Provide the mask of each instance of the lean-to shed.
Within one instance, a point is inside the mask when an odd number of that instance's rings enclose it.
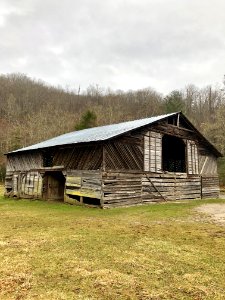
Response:
[[[159,201],[165,201],[177,199],[189,199],[215,197],[219,197],[219,184],[217,170],[217,158],[222,154],[208,141],[201,134],[181,112],[170,114],[116,124],[86,129],[65,134],[34,145],[11,152],[7,154],[6,195],[24,198],[39,198],[57,200],[73,203],[84,203],[99,206],[103,208],[127,205],[133,205]]]

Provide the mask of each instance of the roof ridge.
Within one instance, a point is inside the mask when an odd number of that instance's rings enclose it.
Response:
[[[56,146],[73,144],[84,143],[109,140],[110,139],[131,131],[164,119],[170,116],[178,114],[180,112],[174,112],[172,113],[166,114],[135,120],[126,121],[118,123],[111,124],[89,128],[81,130],[69,132],[49,139],[17,150],[8,153],[8,154],[31,150],[35,150],[43,148],[47,148]]]

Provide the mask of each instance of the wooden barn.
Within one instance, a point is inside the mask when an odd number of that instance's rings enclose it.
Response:
[[[70,203],[95,205],[104,208],[142,204],[159,201],[166,201],[178,199],[214,198],[219,196],[219,183],[217,171],[217,158],[223,155],[208,141],[202,135],[180,111],[170,114],[116,124],[86,129],[65,134],[34,145],[11,152],[7,154],[7,168],[5,188],[5,195],[23,198],[38,198],[63,201]]]

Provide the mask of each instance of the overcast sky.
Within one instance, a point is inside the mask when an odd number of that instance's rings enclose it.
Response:
[[[106,88],[127,90],[151,87],[162,93],[168,93],[175,89],[179,89],[190,83],[199,86],[221,84],[225,70],[225,0],[219,0],[62,0],[0,0],[0,73],[20,72],[54,85],[67,86],[71,89],[77,89],[79,84],[83,90],[90,85],[97,84],[102,87]]]

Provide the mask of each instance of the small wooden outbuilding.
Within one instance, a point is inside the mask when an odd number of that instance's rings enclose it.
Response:
[[[105,208],[109,207],[133,205],[159,201],[216,197],[219,197],[219,183],[217,171],[217,158],[223,155],[208,141],[202,135],[180,111],[170,114],[116,124],[86,129],[65,134],[37,144],[11,152],[7,154],[7,168],[5,188],[5,195],[23,198],[39,198],[66,201],[70,203],[95,205]]]

